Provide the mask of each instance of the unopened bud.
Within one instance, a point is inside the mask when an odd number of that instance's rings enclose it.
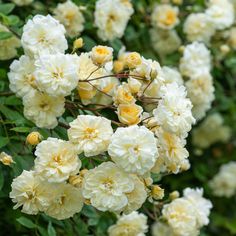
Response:
[[[88,169],[84,169],[80,171],[80,176],[83,177],[84,177],[84,176],[88,171]]]
[[[82,38],[79,38],[75,40],[73,44],[73,49],[74,51],[78,49],[83,47],[84,43]]]
[[[103,65],[108,62],[112,61],[113,57],[113,48],[105,46],[100,45],[92,48],[91,53],[91,57],[94,64],[99,65]]]
[[[119,72],[123,71],[124,67],[124,63],[122,61],[116,60],[118,61],[114,61],[113,65],[113,69],[115,73],[121,73]]]
[[[32,132],[29,134],[28,135],[26,139],[26,143],[34,146],[35,145],[36,145],[41,142],[42,138],[42,135],[38,132]]]
[[[69,179],[69,183],[74,186],[77,187],[81,186],[83,179],[81,176],[77,175],[73,176],[70,176]]]
[[[146,178],[144,180],[146,186],[151,186],[153,182],[153,179],[150,177]]]
[[[179,198],[180,195],[178,191],[174,191],[170,193],[169,197],[171,200],[175,200],[175,199]]]
[[[156,200],[159,200],[163,198],[164,196],[164,189],[163,189],[157,185],[153,185],[151,188],[151,193],[152,197]]]
[[[14,164],[14,162],[11,156],[4,152],[1,152],[0,155],[0,161],[5,165],[10,166],[13,162]]]
[[[142,59],[139,53],[135,52],[130,52],[132,53],[128,53],[128,54],[125,58],[125,62],[127,66],[131,69],[135,68],[142,63]]]
[[[183,45],[179,47],[178,50],[180,53],[183,53],[185,49],[185,46]]]
[[[226,44],[222,45],[221,45],[220,49],[223,54],[226,54],[230,52],[230,47]]]

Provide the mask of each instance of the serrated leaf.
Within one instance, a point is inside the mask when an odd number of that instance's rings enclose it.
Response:
[[[29,219],[25,217],[21,217],[17,219],[16,218],[17,222],[26,227],[32,229],[32,228],[36,228],[36,224],[35,224]]]
[[[13,35],[11,32],[1,31],[0,32],[0,40],[5,40],[11,38]]]

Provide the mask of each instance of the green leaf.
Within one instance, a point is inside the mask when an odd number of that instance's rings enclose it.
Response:
[[[46,230],[42,227],[41,226],[37,226],[37,228],[41,236],[48,236],[48,234]]]
[[[0,135],[0,148],[2,148],[8,144],[9,143],[9,139],[6,137],[1,137]]]
[[[0,105],[0,112],[8,119],[18,125],[23,124],[27,121],[26,120],[19,112],[12,110],[5,106],[1,104]]]
[[[1,190],[4,184],[4,176],[2,171],[0,169],[0,190]]]
[[[13,3],[9,3],[5,4],[0,4],[0,13],[2,13],[6,15],[7,15],[11,12],[12,12],[15,6]]]
[[[56,236],[57,235],[55,230],[53,226],[52,225],[51,220],[48,225],[47,231],[49,236]]]
[[[13,35],[11,32],[1,31],[0,32],[0,40],[5,40],[11,38]]]
[[[83,36],[84,46],[83,47],[86,51],[90,51],[95,45],[96,47],[96,42],[91,38],[88,36]]]
[[[13,96],[6,97],[4,104],[9,105],[21,105],[22,103],[21,99],[13,95]]]
[[[16,127],[9,130],[15,131],[21,133],[26,133],[30,132],[31,128],[27,127]]]
[[[19,17],[14,15],[10,15],[9,17],[8,15],[8,24],[11,26],[17,25],[20,21]]]
[[[16,219],[18,223],[19,223],[24,226],[31,229],[34,228],[36,228],[36,224],[35,224],[29,219],[25,217],[21,217]]]

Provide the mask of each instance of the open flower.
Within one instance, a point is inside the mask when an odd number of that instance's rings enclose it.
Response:
[[[84,28],[84,24],[85,20],[79,8],[76,4],[69,0],[68,0],[64,3],[61,3],[57,5],[57,6],[54,10],[55,18],[61,22],[64,26],[67,32],[67,35],[71,37],[73,37],[77,36],[82,32]]]
[[[26,23],[23,28],[23,32],[21,40],[22,45],[25,51],[25,53],[31,56],[37,56],[43,53],[45,54],[47,53],[52,54],[60,52],[63,54],[68,47],[67,42],[65,36],[65,30],[64,26],[59,23],[56,19],[49,15],[45,16],[40,15],[36,15]]]
[[[35,153],[36,157],[35,162],[35,169],[36,173],[44,179],[50,182],[62,182],[68,179],[70,175],[73,175],[78,173],[81,166],[81,161],[79,160],[74,147],[71,143],[55,138],[49,138],[43,141],[37,145]]]
[[[46,93],[51,96],[65,96],[70,95],[72,90],[76,88],[78,81],[77,66],[74,57],[71,55],[66,55],[59,53],[61,54],[47,55],[43,55],[38,58],[35,63],[36,67],[35,74],[36,80],[39,90]]]
[[[93,169],[91,169],[85,174],[83,182],[83,195],[85,199],[90,199],[92,205],[96,208],[102,211],[121,211],[128,203],[128,199],[125,193],[130,193],[134,188],[134,183],[131,177],[127,174],[118,168],[114,163],[110,162],[104,162],[97,167]]]
[[[154,165],[157,157],[157,153],[156,140],[152,132],[147,129],[147,128],[143,126],[139,127],[136,125],[124,128],[118,128],[111,138],[111,142],[108,149],[108,152],[112,159],[118,166],[124,170],[129,173],[134,173],[142,175],[149,171]]]
[[[173,6],[166,4],[160,4],[155,7],[153,12],[151,16],[152,23],[154,27],[158,27],[164,29],[171,29],[175,27],[179,22],[178,15],[179,11],[178,7]]]
[[[53,192],[53,199],[50,203],[50,206],[45,210],[46,214],[50,216],[59,220],[61,220],[66,219],[71,217],[75,214],[81,211],[81,210],[83,206],[83,202],[84,200],[82,194],[81,189],[75,187],[69,184],[63,183],[61,183],[56,185],[57,189]]]
[[[23,97],[36,89],[37,87],[34,74],[35,69],[34,60],[27,56],[24,55],[19,58],[19,60],[14,60],[10,66],[10,73],[9,71],[8,76],[10,83],[9,88],[10,86],[11,91],[15,92],[17,96]]]
[[[34,122],[38,127],[51,129],[57,126],[58,122],[57,117],[61,116],[64,112],[64,105],[65,101],[64,97],[58,96],[60,97],[52,97],[46,94],[36,91],[32,92],[23,97],[24,113],[25,117],[30,120]]]
[[[10,193],[10,197],[15,204],[14,209],[16,209],[22,206],[22,212],[29,214],[36,214],[40,211],[44,210],[45,209],[50,205],[50,203],[52,196],[49,192],[54,190],[54,185],[47,183],[46,181],[44,182],[36,175],[34,171],[26,171],[24,170],[21,174],[13,180],[11,187],[12,187],[12,191]]]
[[[70,126],[68,133],[69,140],[75,145],[78,153],[84,152],[85,156],[92,156],[100,154],[106,151],[110,142],[111,135],[113,134],[113,130],[111,126],[111,121],[103,117],[99,117],[88,115],[79,115],[76,119],[69,124]]]
[[[119,218],[116,224],[109,227],[108,232],[109,236],[134,236],[144,236],[148,229],[147,222],[147,218],[144,214],[140,213],[134,211],[128,215],[124,215]]]

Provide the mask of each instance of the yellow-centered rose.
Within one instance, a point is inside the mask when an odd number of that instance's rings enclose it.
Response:
[[[141,120],[141,115],[143,111],[142,107],[135,104],[120,104],[118,107],[118,117],[119,119],[123,124],[132,125],[138,124]]]
[[[128,84],[123,84],[118,87],[116,92],[114,98],[113,98],[116,105],[123,104],[131,104],[135,102],[135,99],[132,94],[129,88]]]
[[[99,66],[103,65],[108,62],[112,60],[113,58],[113,49],[111,47],[103,46],[96,46],[92,48],[92,52],[91,57],[94,63],[94,64],[101,65]]]
[[[130,52],[132,53],[128,53],[128,54],[125,58],[125,62],[127,66],[131,69],[135,68],[142,63],[142,59],[139,53],[135,52]]]

